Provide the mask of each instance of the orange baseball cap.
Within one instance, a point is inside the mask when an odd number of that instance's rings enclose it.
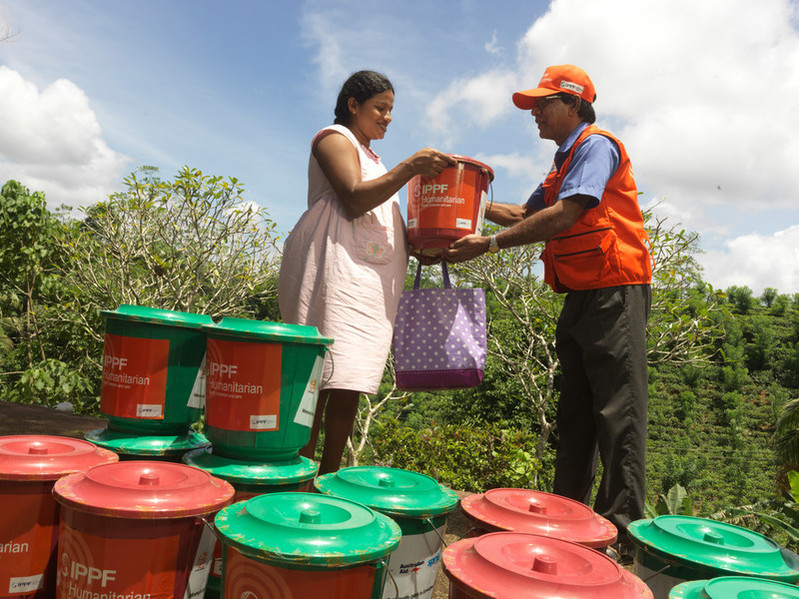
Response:
[[[539,98],[560,93],[566,93],[578,96],[589,103],[593,103],[596,97],[594,85],[584,70],[574,65],[555,65],[547,68],[537,88],[514,93],[512,97],[514,104],[521,109],[532,109]]]

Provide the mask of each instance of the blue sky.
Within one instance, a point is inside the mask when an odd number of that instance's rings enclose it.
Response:
[[[511,92],[534,86],[548,64],[571,63],[584,67],[596,85],[598,123],[620,137],[631,155],[643,205],[701,235],[706,279],[715,286],[748,285],[757,293],[769,285],[785,293],[799,292],[799,198],[794,177],[799,170],[799,110],[799,37],[796,0],[675,0],[665,3],[652,0],[394,1],[139,0],[132,2],[101,0],[0,0],[0,23],[13,36],[0,47],[0,180],[17,179],[33,190],[44,190],[51,205],[88,205],[121,188],[124,176],[140,165],[155,165],[169,178],[185,165],[243,181],[247,199],[261,205],[286,233],[305,209],[308,148],[313,133],[330,123],[337,90],[349,73],[362,68],[378,69],[391,77],[398,95],[387,138],[373,145],[389,168],[425,145],[476,158],[495,168],[494,196],[499,201],[522,202],[549,167],[555,144],[538,139],[531,115],[512,107]]]

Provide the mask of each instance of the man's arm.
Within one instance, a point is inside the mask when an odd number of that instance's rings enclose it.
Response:
[[[528,244],[547,240],[574,225],[592,197],[583,195],[575,195],[560,200],[551,206],[535,212],[512,226],[496,234],[497,242],[500,248],[505,248]],[[469,235],[453,242],[445,252],[445,259],[450,262],[462,262],[476,257],[488,251],[490,240],[488,236],[474,235]],[[523,205],[518,208],[526,209]]]

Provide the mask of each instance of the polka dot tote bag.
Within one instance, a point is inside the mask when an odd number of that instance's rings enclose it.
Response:
[[[486,311],[484,290],[468,288],[452,289],[446,265],[442,262],[444,288],[419,289],[422,264],[419,265],[413,290],[404,291],[401,296],[394,328],[393,347],[397,387],[402,390],[435,390],[477,387],[482,379],[486,355]]]

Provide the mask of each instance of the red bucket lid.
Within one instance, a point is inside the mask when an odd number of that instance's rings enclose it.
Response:
[[[94,514],[141,519],[159,519],[187,517],[214,513],[229,503],[235,492],[231,484],[198,468],[177,463],[154,461],[124,461],[120,463],[97,466],[81,473],[72,474],[57,481],[54,487],[55,498],[63,505]]]
[[[67,437],[43,435],[12,435],[0,437],[0,480],[27,481],[41,481],[56,480],[65,475],[82,471],[100,464],[117,462],[119,458],[114,452],[96,446],[88,441]]]
[[[617,541],[618,530],[611,522],[580,502],[558,495],[535,490],[506,488],[491,489],[484,494],[471,495],[461,500],[461,507],[465,515],[477,524],[496,530],[532,533],[575,542],[591,547],[605,547]]]
[[[490,181],[493,181],[494,177],[494,172],[492,168],[485,164],[472,158],[461,155],[455,154],[449,154],[449,156],[459,162],[476,166],[481,169],[487,171]]]
[[[576,543],[533,534],[509,532],[496,532],[473,538],[464,539],[448,546],[443,552],[443,567],[452,584],[466,591],[469,597],[499,599],[592,599],[603,598],[626,599],[652,599],[652,593],[642,581],[603,553]]]

